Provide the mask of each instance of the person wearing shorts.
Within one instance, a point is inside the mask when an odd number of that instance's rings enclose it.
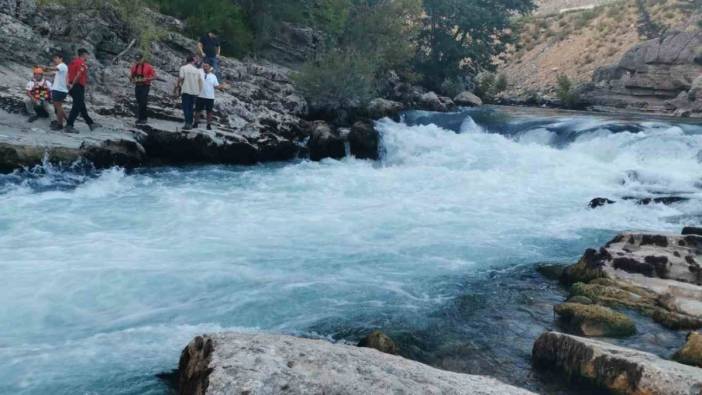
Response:
[[[195,113],[195,118],[193,127],[198,128],[198,121],[202,112],[206,112],[207,130],[212,130],[211,126],[213,115],[215,96],[215,89],[219,88],[220,85],[216,76],[213,71],[213,67],[208,63],[203,63],[203,85],[200,93],[196,100]]]
[[[65,111],[63,105],[68,95],[68,66],[64,63],[62,55],[57,53],[52,58],[53,66],[49,69],[54,75],[51,94],[52,102],[57,118],[51,125],[51,130],[62,130],[66,117]]]

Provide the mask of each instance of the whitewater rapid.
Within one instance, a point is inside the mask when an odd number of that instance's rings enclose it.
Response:
[[[128,174],[119,168],[96,173],[45,168],[0,177],[0,298],[0,393],[163,393],[166,387],[154,375],[175,368],[180,350],[193,335],[216,330],[260,330],[340,338],[350,325],[354,331],[387,325],[413,330],[423,328],[431,315],[465,291],[465,279],[491,270],[543,261],[570,261],[622,230],[679,231],[681,226],[701,223],[702,126],[658,121],[604,119],[590,116],[501,116],[467,113],[444,115],[412,112],[403,122],[379,121],[377,126],[382,135],[383,159],[377,163],[352,159],[240,167],[211,166],[141,170]],[[595,197],[649,196],[653,194],[685,196],[692,199],[682,204],[640,206],[629,200],[591,211],[586,204]]]

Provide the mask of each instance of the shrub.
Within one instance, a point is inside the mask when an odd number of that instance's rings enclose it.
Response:
[[[373,98],[377,91],[375,76],[378,67],[366,57],[354,51],[334,50],[325,54],[317,61],[307,62],[293,78],[300,90],[304,95],[311,107],[316,110],[329,111],[344,108],[356,108],[362,106]]]
[[[575,108],[578,104],[580,100],[576,92],[574,92],[573,85],[570,79],[565,75],[557,75],[557,81],[556,94],[562,105],[567,108]]]
[[[462,92],[466,90],[466,85],[463,80],[459,77],[455,77],[451,78],[448,78],[443,81],[440,87],[440,91],[442,94],[453,98]]]

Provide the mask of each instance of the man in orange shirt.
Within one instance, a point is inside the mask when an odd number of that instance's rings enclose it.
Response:
[[[151,84],[155,77],[155,70],[144,58],[143,54],[138,54],[136,58],[136,63],[131,67],[130,74],[130,80],[135,86],[135,95],[137,103],[137,124],[147,124],[148,98]]]
[[[70,64],[68,68],[68,83],[69,93],[74,101],[64,131],[68,133],[79,133],[74,127],[74,123],[78,116],[81,115],[92,131],[101,126],[90,119],[85,102],[85,92],[88,82],[88,67],[86,63],[89,55],[87,49],[82,48],[78,50],[78,55]]]

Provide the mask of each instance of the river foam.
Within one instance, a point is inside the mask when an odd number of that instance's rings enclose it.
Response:
[[[702,128],[692,125],[573,116],[509,116],[491,113],[430,114],[410,113],[402,124],[384,119],[377,124],[383,139],[383,160],[377,163],[352,159],[245,167],[211,166],[144,170],[128,173],[117,168],[100,172],[46,168],[0,177],[0,271],[5,284],[0,289],[0,393],[162,393],[166,389],[153,375],[175,368],[180,349],[194,334],[223,329],[279,331],[310,335],[343,337],[344,328],[399,327],[409,331],[425,329],[435,315],[471,287],[471,278],[489,281],[485,274],[539,261],[569,261],[621,230],[678,231],[682,225],[699,223]],[[593,211],[586,207],[592,197],[644,196],[674,194],[693,198],[689,203],[642,206],[623,201]]]

